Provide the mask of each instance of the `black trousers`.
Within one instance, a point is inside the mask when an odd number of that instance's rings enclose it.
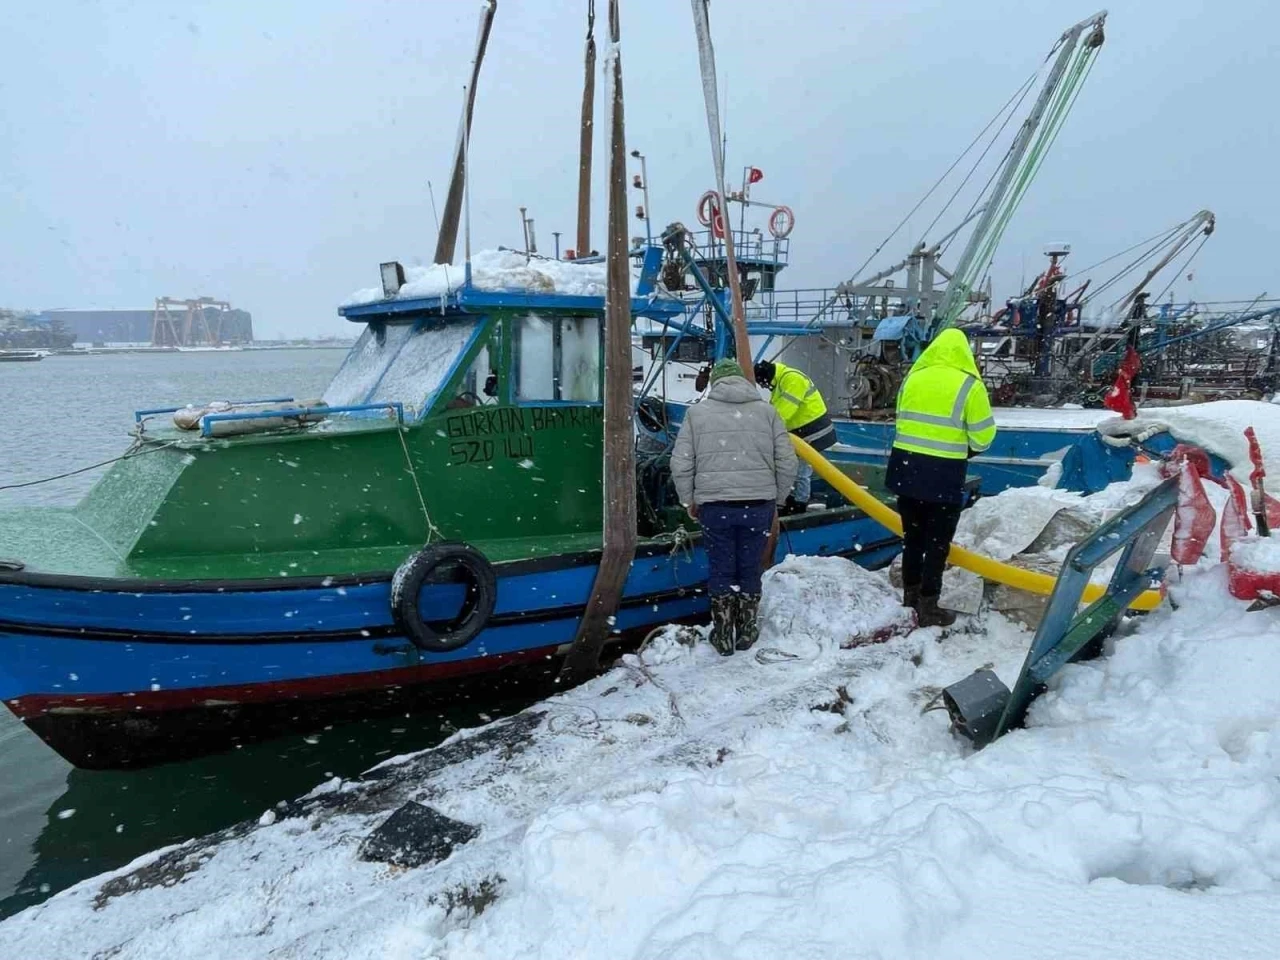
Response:
[[[902,574],[904,586],[918,586],[922,596],[935,597],[940,594],[946,557],[957,527],[962,508],[959,504],[936,503],[899,496],[897,502],[904,529]]]

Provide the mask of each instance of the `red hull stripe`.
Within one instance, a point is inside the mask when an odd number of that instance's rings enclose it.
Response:
[[[500,669],[507,666],[530,663],[553,656],[559,647],[554,645],[536,649],[436,664],[400,667],[392,669],[247,684],[98,694],[33,694],[3,701],[18,718],[25,719],[50,713],[121,713],[154,712],[195,707],[323,698],[383,689],[412,686]]]

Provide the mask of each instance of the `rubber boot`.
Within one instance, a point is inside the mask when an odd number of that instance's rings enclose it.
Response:
[[[920,599],[920,588],[919,584],[913,585],[903,585],[903,597],[902,606],[913,609],[918,607]]]
[[[751,648],[758,639],[760,630],[759,613],[760,595],[740,593],[736,595],[735,614],[736,641],[735,648],[739,651],[745,651]]]
[[[713,647],[723,656],[731,656],[734,650],[734,636],[736,605],[734,594],[712,596],[711,601],[712,622],[709,639]]]
[[[956,619],[956,614],[938,606],[939,597],[921,595],[917,608],[917,622],[920,627],[947,627],[953,625]]]

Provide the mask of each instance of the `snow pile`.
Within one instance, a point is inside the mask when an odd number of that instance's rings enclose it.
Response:
[[[907,632],[913,624],[909,611],[900,606],[900,595],[884,577],[871,575],[840,557],[792,557],[766,574],[770,586],[762,598],[760,611],[762,630],[771,636],[808,637],[821,640],[833,637],[846,647],[885,639],[892,635]]]
[[[282,811],[270,825],[253,824],[167,873],[154,855],[141,865],[142,889],[90,880],[0,925],[5,954],[30,960],[97,956],[144,960],[180,955],[255,958],[662,958],[834,957],[938,960],[1007,957],[1083,960],[1106,956],[1271,958],[1280,929],[1280,610],[1249,614],[1227,596],[1220,569],[1193,572],[1175,589],[1180,608],[1159,610],[1116,641],[1113,656],[1065,668],[1030,712],[1029,725],[975,755],[948,733],[945,712],[923,711],[941,687],[988,663],[1012,685],[1030,636],[996,615],[974,633],[921,631],[883,643],[842,650],[846,630],[875,616],[858,595],[884,595],[884,577],[839,561],[788,561],[768,575],[765,630],[756,652],[721,659],[703,643],[683,647],[672,631],[601,678],[495,726],[462,734],[445,747],[383,766],[371,784],[329,785],[306,814]],[[438,865],[406,870],[357,860],[359,842],[405,798],[480,828],[480,834]],[[843,570],[854,589],[835,591],[834,573]],[[513,730],[500,745],[484,747],[485,737]]]
[[[1280,574],[1280,536],[1274,535],[1266,538],[1255,536],[1249,536],[1236,541],[1232,544],[1230,553],[1232,564],[1240,569],[1267,574]]]
[[[579,296],[605,296],[608,272],[604,263],[583,264],[571,261],[527,257],[514,251],[488,250],[475,253],[472,258],[472,287],[488,291],[524,291]],[[394,299],[408,299],[443,296],[460,289],[465,277],[465,265],[434,264],[426,267],[411,266],[405,268],[406,281]],[[379,286],[358,290],[343,305],[357,305],[385,300],[383,289]]]
[[[1130,421],[1135,431],[1155,423],[1167,424],[1171,433],[1179,440],[1199,446],[1228,460],[1236,477],[1245,483],[1252,468],[1244,429],[1251,426],[1255,428],[1268,474],[1280,478],[1280,419],[1273,404],[1251,400],[1222,400],[1205,403],[1154,409],[1140,414],[1136,421]]]

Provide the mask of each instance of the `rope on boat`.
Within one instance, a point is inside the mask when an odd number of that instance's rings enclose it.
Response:
[[[139,450],[142,441],[139,437],[124,454],[84,467],[40,479],[4,485],[0,485],[0,491],[16,489],[29,487],[64,479],[91,471],[121,461],[150,453],[154,453],[175,445],[178,441],[170,441],[150,449]]]
[[[430,516],[420,484],[417,472],[406,444],[403,427],[397,427],[396,432],[401,445],[408,471],[411,477],[426,524],[426,542],[430,544],[433,534],[442,538],[442,534],[438,527],[434,524]]]

